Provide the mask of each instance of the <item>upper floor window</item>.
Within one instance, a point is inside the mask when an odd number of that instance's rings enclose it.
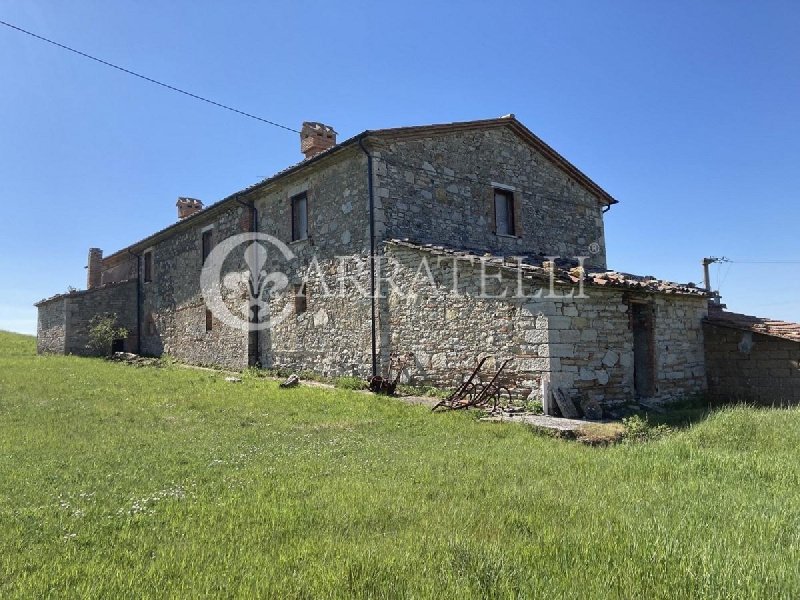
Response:
[[[143,276],[144,282],[151,282],[153,279],[153,255],[152,251],[146,251],[143,255]]]
[[[213,229],[209,229],[202,232],[202,261],[204,264],[210,253],[213,247]]]
[[[292,241],[303,240],[308,238],[308,207],[307,194],[304,192],[291,198],[292,234]]]
[[[515,216],[514,195],[513,191],[505,189],[495,188],[494,193],[495,232],[500,235],[506,235],[513,236],[516,234],[515,223]]]

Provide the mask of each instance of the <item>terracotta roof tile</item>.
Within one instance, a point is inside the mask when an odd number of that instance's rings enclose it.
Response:
[[[716,325],[743,330],[800,342],[800,324],[782,321],[725,311],[721,308],[711,307],[706,322]]]
[[[442,256],[452,256],[472,262],[483,261],[493,265],[504,266],[515,270],[519,268],[526,274],[548,282],[550,275],[549,264],[542,255],[521,256],[521,266],[516,262],[517,256],[512,260],[479,250],[450,248],[440,245],[419,243],[406,239],[393,239],[385,243],[419,250]],[[691,284],[681,284],[657,279],[651,276],[640,276],[614,271],[589,272],[584,275],[584,284],[592,286],[617,287],[655,293],[699,296],[704,297],[708,295],[706,291]],[[579,281],[580,268],[575,268],[575,263],[567,260],[556,260],[554,282],[562,284],[573,284]]]

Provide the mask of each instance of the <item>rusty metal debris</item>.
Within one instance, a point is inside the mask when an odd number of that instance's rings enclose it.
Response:
[[[368,381],[370,391],[380,394],[389,395],[394,395],[397,385],[404,370],[413,365],[414,357],[414,352],[406,353],[392,353],[390,356],[390,362],[388,371],[386,377],[378,376],[371,377]],[[394,371],[394,377],[391,376]]]
[[[487,383],[481,382],[481,371],[485,363],[492,356],[485,356],[478,363],[470,375],[463,379],[462,383],[452,394],[435,405],[432,411],[439,409],[452,410],[465,409],[471,407],[482,407],[490,403],[494,412],[502,403],[511,404],[511,391],[501,383],[500,378],[505,368],[514,358],[510,358],[501,363],[500,367],[495,371]]]

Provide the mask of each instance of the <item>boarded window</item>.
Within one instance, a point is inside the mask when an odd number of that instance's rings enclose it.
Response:
[[[495,232],[500,235],[515,235],[515,222],[514,195],[512,191],[503,189],[494,189],[494,196]]]
[[[631,303],[631,323],[633,335],[634,365],[634,389],[637,398],[648,398],[654,396],[656,392],[656,368],[654,346],[654,314],[653,307],[647,304]]]
[[[151,282],[153,279],[153,256],[152,251],[148,251],[143,254],[143,274],[144,282]]]
[[[306,284],[294,286],[294,302],[295,314],[299,315],[307,311],[307,302],[308,298]]]
[[[204,264],[205,262],[211,252],[213,245],[213,230],[207,230],[202,233],[202,260]]]
[[[305,192],[291,198],[292,224],[292,241],[301,240],[308,238],[308,209],[307,194]]]
[[[205,328],[206,332],[208,332],[212,331],[213,327],[213,315],[211,311],[207,309],[206,308],[205,315]]]

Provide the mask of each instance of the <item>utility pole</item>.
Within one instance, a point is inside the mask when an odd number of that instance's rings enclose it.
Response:
[[[704,271],[704,286],[705,290],[711,293],[716,303],[720,302],[719,292],[712,293],[710,279],[709,266],[715,263],[730,262],[728,258],[724,257],[709,257],[703,258],[702,263]]]

